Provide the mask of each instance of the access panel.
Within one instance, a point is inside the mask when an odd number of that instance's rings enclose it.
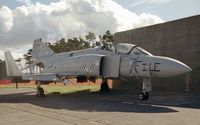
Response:
[[[102,64],[101,69],[102,67],[102,74],[103,78],[117,78],[119,76],[120,60],[120,55],[111,55],[103,57]]]

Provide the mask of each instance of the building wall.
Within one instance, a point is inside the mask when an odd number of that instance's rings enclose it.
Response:
[[[175,77],[158,79],[152,79],[153,90],[161,90],[184,91],[188,88],[191,91],[200,91],[200,15],[191,17],[182,19],[164,23],[145,27],[126,31],[115,33],[114,37],[116,43],[121,43],[119,42],[137,44],[135,45],[140,46],[150,52],[154,55],[166,56],[174,58],[190,66],[194,70],[188,75],[190,76],[184,75]],[[113,88],[118,89],[122,87],[130,89],[140,89],[139,84],[134,84],[132,80],[127,81],[129,82],[122,82],[114,81]],[[187,80],[189,80],[189,84],[187,86]]]

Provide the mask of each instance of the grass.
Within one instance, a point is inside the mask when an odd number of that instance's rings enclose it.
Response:
[[[57,92],[62,93],[71,93],[81,91],[87,90],[92,91],[98,91],[99,89],[99,85],[82,85],[84,86],[80,85],[78,85],[74,86],[76,85],[70,86],[52,86],[44,85],[43,87],[46,92],[49,93],[53,93]]]
[[[44,85],[40,86],[43,87],[46,93],[71,93],[81,91],[87,90],[92,91],[98,91],[100,87],[99,85],[94,85],[96,84],[90,85],[84,85],[76,84],[78,85],[74,85],[58,86]],[[7,85],[0,85],[0,89],[3,88],[16,88],[16,85],[14,84],[9,84]],[[29,88],[36,89],[36,86],[34,85],[19,85],[21,84],[17,85],[20,87],[18,88]]]

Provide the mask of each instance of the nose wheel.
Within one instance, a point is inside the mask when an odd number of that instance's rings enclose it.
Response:
[[[138,96],[138,100],[148,100],[149,98],[149,93],[147,92],[140,92]]]
[[[143,78],[141,82],[142,82],[142,90],[139,94],[138,96],[138,100],[148,100],[149,99],[149,95],[148,91],[149,93],[152,89],[151,82],[150,78]]]

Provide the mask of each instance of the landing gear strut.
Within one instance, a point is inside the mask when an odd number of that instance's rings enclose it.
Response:
[[[139,93],[138,98],[140,100],[148,100],[149,99],[149,95],[148,91],[149,93],[152,89],[151,84],[151,79],[149,78],[143,78],[142,83],[142,91]]]
[[[45,96],[44,93],[44,89],[41,87],[39,86],[41,85],[39,81],[36,81],[37,87],[37,91],[36,96],[39,97],[44,97]]]
[[[109,90],[108,82],[107,79],[102,79],[102,84],[101,85],[100,92],[108,92]]]

